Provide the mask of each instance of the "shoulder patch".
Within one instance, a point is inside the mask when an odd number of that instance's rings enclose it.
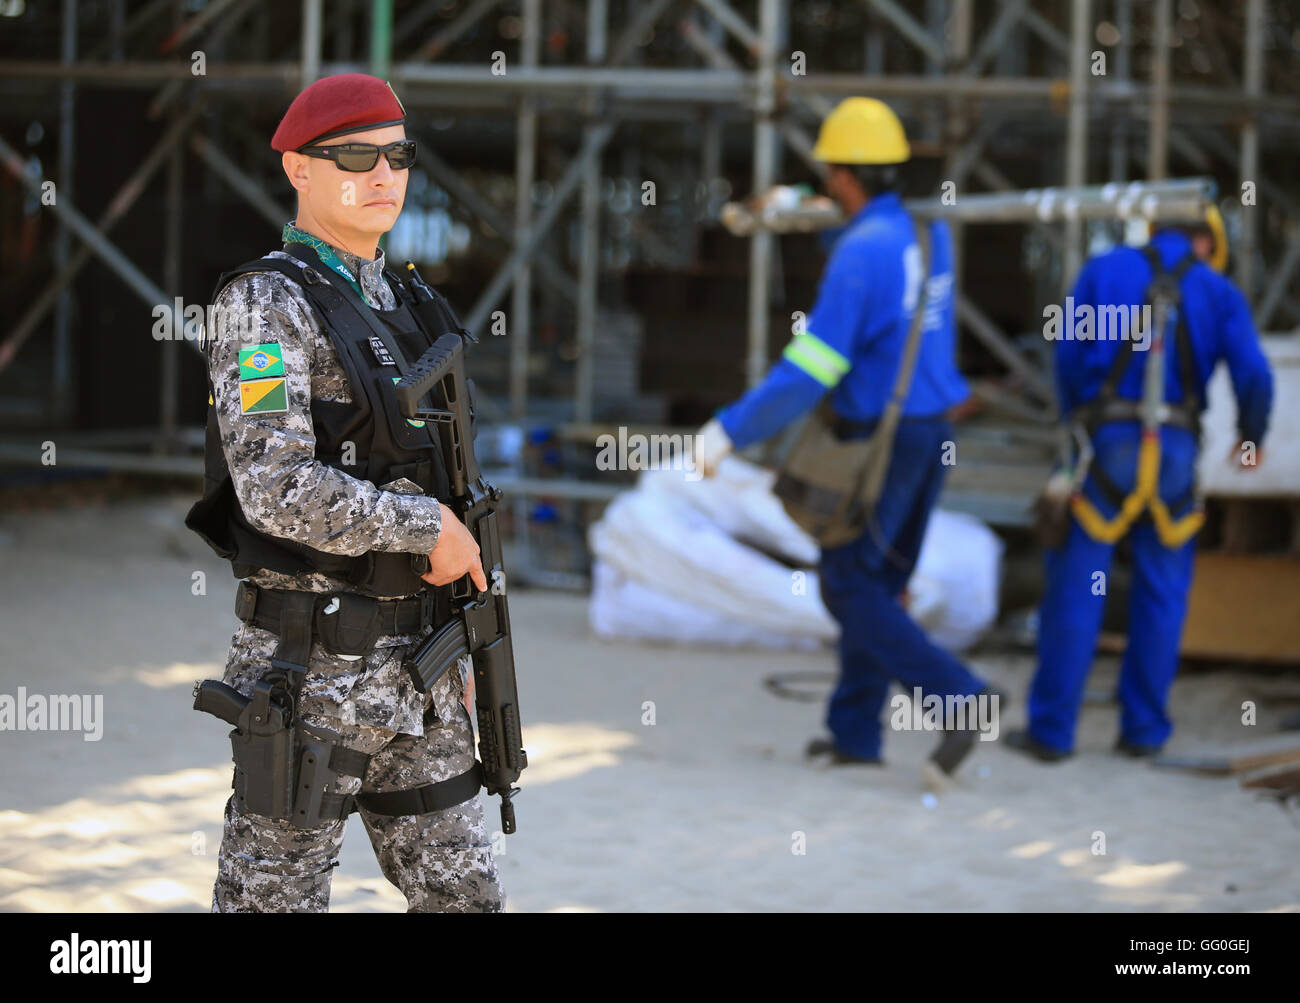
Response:
[[[277,341],[239,349],[240,381],[276,376],[284,376],[283,354]]]
[[[245,380],[240,382],[241,414],[258,414],[281,413],[288,411],[286,381],[284,377],[267,379]]]

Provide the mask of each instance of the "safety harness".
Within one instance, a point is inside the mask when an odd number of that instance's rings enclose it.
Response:
[[[1071,418],[1081,439],[1089,446],[1088,458],[1081,462],[1070,503],[1071,510],[1087,535],[1100,542],[1115,543],[1144,512],[1149,510],[1159,539],[1166,547],[1179,547],[1198,531],[1204,522],[1204,511],[1195,499],[1195,487],[1168,504],[1158,494],[1161,453],[1160,425],[1170,425],[1190,430],[1200,443],[1200,404],[1195,360],[1189,331],[1181,309],[1180,281],[1196,260],[1191,253],[1166,270],[1155,248],[1149,244],[1141,249],[1154,274],[1146,296],[1153,304],[1153,334],[1145,365],[1142,400],[1136,401],[1118,397],[1118,387],[1134,357],[1134,339],[1130,336],[1118,353],[1097,396],[1074,411]],[[1108,519],[1081,490],[1090,468],[1090,440],[1102,423],[1135,420],[1142,424],[1135,488],[1127,495],[1099,468],[1090,471],[1093,481],[1107,500],[1117,507],[1116,515]],[[1181,403],[1172,404],[1165,401],[1165,332],[1172,315],[1174,322],[1174,345],[1183,390]],[[1176,519],[1169,511],[1192,501],[1193,509]]]

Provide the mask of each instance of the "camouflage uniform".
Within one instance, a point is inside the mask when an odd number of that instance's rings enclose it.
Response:
[[[350,389],[335,347],[300,288],[276,272],[243,274],[224,287],[213,308],[221,324],[204,342],[224,454],[244,517],[257,529],[333,554],[360,555],[372,550],[427,554],[440,533],[440,506],[406,478],[378,486],[316,461],[310,400],[351,401]],[[460,775],[474,764],[473,730],[462,699],[469,677],[468,658],[421,695],[401,665],[407,647],[432,631],[426,627],[421,634],[380,636],[374,651],[358,660],[331,654],[314,642],[298,705],[302,721],[338,732],[343,745],[374,756],[364,779],[341,776],[334,790],[349,793],[406,789]],[[499,911],[505,904],[478,797],[448,810],[393,818],[359,810],[385,876],[406,895],[410,911]],[[227,803],[212,911],[325,911],[345,825],[342,819],[315,829],[298,829],[288,822],[240,812],[232,797]],[[269,342],[281,346],[289,410],[278,413],[241,413],[239,348]],[[278,639],[270,632],[245,623],[235,632],[223,680],[246,696],[267,664]],[[332,248],[359,283],[368,304],[394,309],[395,296],[383,277],[383,251],[372,261]],[[247,580],[258,586],[316,592],[356,591],[352,586],[319,572],[291,575],[261,570]],[[272,253],[300,265],[291,254]]]

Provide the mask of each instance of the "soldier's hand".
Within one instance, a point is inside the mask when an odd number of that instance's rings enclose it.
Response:
[[[475,680],[472,667],[465,687],[462,696],[462,703],[472,720],[475,716],[474,712],[475,696]]]
[[[487,582],[480,558],[480,549],[472,534],[447,506],[441,505],[441,528],[436,545],[428,554],[430,570],[420,578],[433,585],[438,586],[450,584],[468,573],[479,591],[487,591]]]

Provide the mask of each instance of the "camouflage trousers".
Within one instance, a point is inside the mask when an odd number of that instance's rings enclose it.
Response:
[[[405,895],[409,912],[491,912],[503,910],[504,898],[478,796],[452,808],[418,815],[386,816],[358,809],[384,876]],[[327,912],[333,871],[337,865],[347,820],[336,820],[318,828],[300,829],[289,822],[240,811],[232,797],[227,801],[212,904],[212,912]],[[364,778],[339,776],[333,789],[340,794],[401,790],[454,777],[468,770],[474,762],[473,733],[468,712],[450,691],[442,700],[428,704],[422,737],[365,724],[346,723],[336,717],[304,711],[303,722],[337,732],[342,745],[372,756]],[[238,662],[240,651],[234,650],[231,661]]]

